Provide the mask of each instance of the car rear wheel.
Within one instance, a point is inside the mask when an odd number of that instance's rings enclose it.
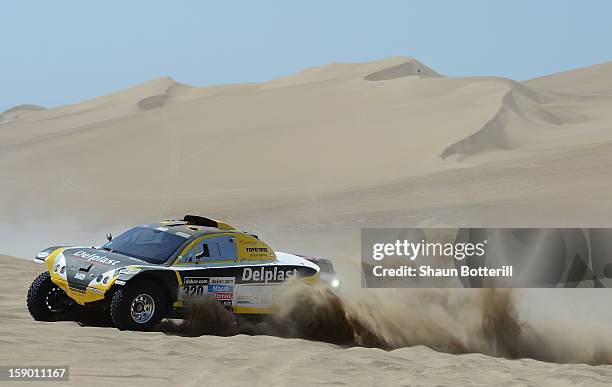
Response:
[[[27,304],[28,310],[34,320],[41,321],[55,321],[59,316],[68,312],[75,307],[75,302],[66,295],[64,291],[51,281],[51,277],[49,272],[44,272],[35,279],[28,290],[27,299]]]
[[[119,330],[127,330],[148,331],[158,324],[167,313],[167,303],[164,295],[161,289],[155,284],[151,282],[140,282],[126,287],[120,287],[114,294],[111,301],[110,308],[111,317],[114,324]]]

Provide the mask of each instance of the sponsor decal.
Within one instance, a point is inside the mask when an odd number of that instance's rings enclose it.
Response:
[[[209,293],[226,292],[233,292],[234,288],[234,286],[230,285],[210,285],[209,283],[208,287],[208,291]]]
[[[190,238],[190,235],[186,233],[180,232],[176,232],[175,234],[182,237],[186,238]]]
[[[104,264],[113,265],[113,266],[120,262],[121,261],[109,259],[105,256],[98,255],[94,253],[88,253],[84,251],[79,251],[75,253],[72,255],[79,257],[81,257],[87,259],[87,261],[99,262]]]
[[[86,278],[86,274],[81,272],[77,272],[76,274],[75,272],[74,278],[80,280],[84,280]]]
[[[246,247],[245,250],[250,253],[256,253],[261,252],[266,253],[268,252],[268,248],[264,247]]]
[[[209,277],[186,277],[184,280],[184,284],[187,285],[208,285],[209,281]]]
[[[257,241],[249,239],[239,239],[239,243],[242,245],[256,245],[257,243]]]
[[[235,278],[233,277],[211,277],[209,283],[212,284],[226,285],[231,284],[233,285],[235,282]]]
[[[215,299],[222,303],[224,307],[229,308],[233,306],[234,291],[235,277],[211,277],[209,282],[208,289],[208,294],[210,295]]]
[[[217,300],[226,300],[231,301],[233,297],[233,293],[213,293],[213,298]]]
[[[243,269],[242,282],[261,282],[265,283],[272,282],[280,282],[285,281],[297,275],[297,269],[284,269],[274,266],[276,267],[262,267],[255,269],[247,267]]]
[[[119,269],[115,272],[115,275],[121,275],[119,274],[130,275],[134,275],[138,273],[143,269],[139,268],[136,268],[127,267]]]
[[[185,277],[181,292],[181,299],[184,300],[202,297],[206,296],[210,296],[217,300],[223,301],[224,306],[228,307],[232,306],[235,278],[233,277]]]
[[[169,228],[163,227],[158,227],[154,230],[162,231],[164,232],[169,230],[167,229]]]
[[[256,302],[252,302],[252,297],[249,295],[237,295],[236,300],[236,304],[239,305],[244,305],[253,304]]]
[[[81,295],[85,295],[87,291],[79,289],[71,287],[70,287],[68,288],[70,292],[75,293]]]
[[[218,300],[225,308],[230,309],[233,307],[233,301],[231,300]]]
[[[272,306],[278,302],[279,294],[278,292],[273,290],[271,286],[245,286],[238,290],[235,299],[235,304],[239,306],[264,307]]]

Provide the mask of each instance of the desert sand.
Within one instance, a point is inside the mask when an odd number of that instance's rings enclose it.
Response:
[[[265,83],[194,87],[163,77],[128,89],[72,105],[46,109],[31,105],[16,107],[0,115],[0,252],[29,258],[38,250],[54,244],[99,244],[108,230],[115,233],[135,224],[192,213],[216,217],[257,233],[276,249],[332,258],[341,273],[348,304],[370,298],[364,317],[399,349],[346,348],[322,343],[265,336],[248,336],[187,338],[160,333],[132,333],[65,322],[50,324],[35,323],[28,318],[23,297],[38,267],[12,258],[2,258],[1,301],[7,313],[2,316],[3,364],[14,358],[35,364],[56,356],[72,364],[73,383],[122,384],[118,375],[135,375],[130,381],[143,384],[196,383],[213,380],[236,380],[278,383],[419,384],[494,383],[521,384],[607,384],[612,377],[612,367],[543,363],[532,360],[510,360],[479,354],[449,355],[420,346],[508,356],[493,338],[472,327],[473,320],[482,321],[482,310],[460,317],[451,306],[482,297],[473,293],[424,295],[416,304],[410,292],[370,294],[359,289],[359,230],[363,227],[447,226],[452,227],[599,227],[612,226],[612,77],[612,62],[522,82],[498,77],[445,77],[413,58],[397,57],[369,63],[325,65]],[[612,346],[611,313],[601,307],[609,298],[605,289],[570,293],[556,290],[512,293],[512,315],[539,335],[547,352],[542,360],[583,363],[609,363]],[[399,302],[412,317],[394,311],[384,305],[387,299]],[[40,350],[41,342],[53,342],[55,352]],[[518,334],[514,339],[524,344],[531,336]],[[189,365],[196,360],[200,366],[198,373]],[[519,351],[514,358],[531,354]]]
[[[10,257],[2,256],[0,278],[2,289],[0,296],[3,312],[0,316],[0,340],[3,349],[0,353],[0,364],[51,365],[70,365],[70,380],[67,385],[119,386],[132,385],[163,386],[173,385],[190,386],[218,384],[233,385],[481,385],[552,385],[556,386],[585,385],[609,385],[612,381],[612,366],[561,365],[526,359],[512,361],[479,354],[453,355],[437,352],[423,346],[386,351],[381,349],[356,347],[346,348],[326,343],[266,336],[253,336],[241,335],[226,337],[213,336],[185,337],[156,332],[124,332],[104,327],[80,326],[73,322],[40,323],[32,320],[24,306],[24,300],[30,281],[41,270],[39,265]]]

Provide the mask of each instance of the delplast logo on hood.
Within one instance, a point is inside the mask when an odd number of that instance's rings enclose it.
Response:
[[[79,251],[73,254],[73,255],[87,259],[88,261],[99,262],[104,264],[113,265],[113,266],[120,262],[121,261],[109,259],[105,256],[103,256],[93,253],[88,253],[85,251]]]

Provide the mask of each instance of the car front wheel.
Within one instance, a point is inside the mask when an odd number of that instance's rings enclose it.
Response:
[[[141,282],[119,288],[114,294],[111,300],[110,307],[110,312],[113,323],[119,330],[127,330],[146,331],[150,330],[161,321],[166,314],[167,310],[167,303],[161,289],[155,284],[151,282]]]
[[[37,321],[55,321],[59,316],[68,312],[75,307],[75,302],[68,297],[63,290],[53,283],[49,272],[44,272],[37,277],[30,286],[27,296],[27,304],[28,310],[32,317]]]

